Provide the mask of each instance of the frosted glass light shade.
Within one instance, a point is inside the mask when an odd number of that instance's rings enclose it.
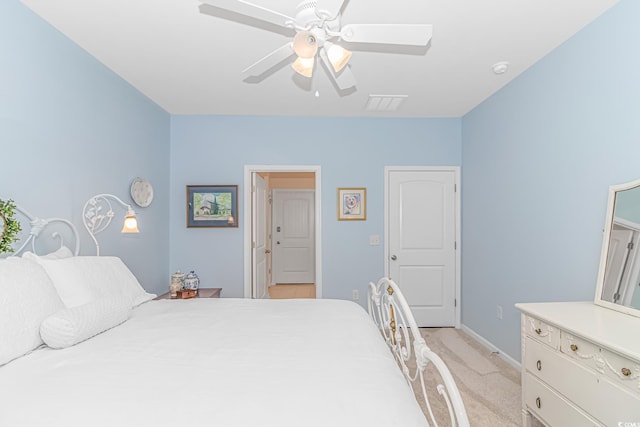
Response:
[[[347,50],[340,46],[331,43],[327,50],[327,56],[334,69],[336,73],[342,70],[347,64],[352,55],[352,52]],[[324,44],[329,44],[328,42]]]
[[[312,77],[314,65],[315,61],[313,57],[309,58],[302,58],[298,57],[294,62],[291,67],[298,73],[308,78]]]
[[[316,55],[318,47],[317,40],[315,36],[311,32],[307,31],[299,31],[295,36],[293,42],[293,49],[296,54],[301,58],[312,58]]]
[[[121,232],[124,233],[139,233],[139,231],[137,223],[137,219],[135,213],[131,210],[126,214],[122,230]]]

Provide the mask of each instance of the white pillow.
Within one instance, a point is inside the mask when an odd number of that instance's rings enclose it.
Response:
[[[128,301],[124,304],[120,298],[102,298],[83,305],[61,310],[43,320],[40,327],[40,334],[45,344],[52,348],[59,349],[75,345],[122,323],[130,317],[132,309]]]
[[[39,331],[42,320],[64,307],[55,289],[51,280],[43,268],[35,262],[16,257],[0,261],[0,366],[33,350],[43,343]]]
[[[72,257],[73,255],[72,251],[66,246],[61,246],[59,249],[46,255],[41,256],[29,251],[24,252],[22,256],[23,258],[28,259],[33,261],[37,261],[39,259],[60,259]]]
[[[127,267],[118,257],[102,256],[80,256],[53,260],[39,258],[37,262],[44,267],[47,272],[66,307],[69,308],[85,304],[101,298],[118,298],[122,301],[131,301],[131,306],[136,306],[152,299],[156,296],[145,291],[131,271]]]

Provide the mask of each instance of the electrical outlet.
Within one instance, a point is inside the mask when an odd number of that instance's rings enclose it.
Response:
[[[497,319],[502,320],[503,318],[503,312],[502,307],[501,305],[497,305],[496,312]]]
[[[359,290],[353,290],[352,293],[352,300],[356,301],[359,300]]]

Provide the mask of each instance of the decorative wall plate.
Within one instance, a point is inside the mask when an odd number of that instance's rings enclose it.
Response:
[[[143,207],[148,207],[151,203],[153,199],[153,189],[150,183],[146,180],[138,177],[132,182],[131,187],[131,196],[133,200],[138,206]]]

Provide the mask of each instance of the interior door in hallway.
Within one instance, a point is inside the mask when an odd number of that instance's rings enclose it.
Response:
[[[388,168],[386,172],[387,192],[387,270],[389,275],[401,288],[420,327],[456,326],[457,311],[456,302],[457,282],[456,229],[457,217],[456,188],[457,170],[426,170],[396,169]]]
[[[314,205],[315,195],[313,190],[281,190],[273,189],[273,217],[272,232],[273,236],[272,275],[274,283],[315,283],[315,209]]]

